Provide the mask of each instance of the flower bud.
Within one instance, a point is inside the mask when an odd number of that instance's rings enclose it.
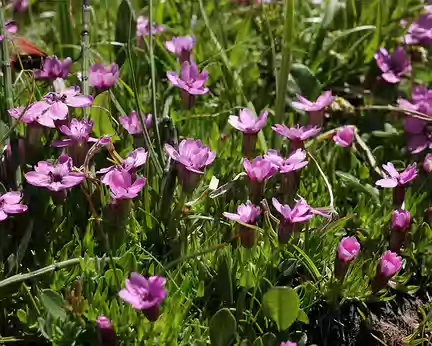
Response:
[[[423,167],[424,171],[428,174],[432,172],[432,153],[428,153],[425,158],[423,163]]]
[[[391,251],[387,251],[382,257],[378,266],[376,275],[372,282],[372,290],[374,293],[380,290],[386,286],[388,282],[402,267],[402,258],[395,253]]]
[[[99,316],[96,322],[98,333],[99,345],[104,346],[113,346],[117,345],[117,338],[116,333],[113,327],[111,322],[107,317],[103,316]]]
[[[360,250],[360,245],[355,237],[346,237],[341,240],[338,247],[337,258],[335,264],[335,275],[339,280],[343,280],[347,272],[350,263],[355,260]]]
[[[411,216],[409,211],[400,209],[394,211],[392,217],[392,230],[399,231],[405,231],[409,228],[411,220]]]

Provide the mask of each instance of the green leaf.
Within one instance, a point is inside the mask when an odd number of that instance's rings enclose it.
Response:
[[[17,312],[17,316],[21,323],[26,324],[27,324],[27,315],[25,311],[21,309],[20,308]]]
[[[210,338],[212,346],[229,346],[234,339],[236,334],[237,324],[235,319],[232,313],[226,308],[220,310],[211,318],[210,323]]]
[[[49,289],[42,290],[42,293],[40,299],[44,307],[51,316],[55,319],[65,320],[67,316],[65,308],[65,302],[62,296],[56,292]]]
[[[263,298],[264,310],[266,314],[276,322],[280,331],[283,331],[289,328],[296,320],[299,313],[300,300],[295,290],[291,288],[285,287],[274,287],[265,293]]]
[[[116,57],[116,63],[121,67],[124,63],[126,59],[126,50],[131,40],[135,37],[136,33],[136,26],[135,17],[132,6],[129,0],[123,0],[120,4],[118,8],[117,14],[115,35],[115,39],[118,44],[113,46]]]
[[[371,196],[373,201],[378,205],[380,205],[379,197],[379,193],[378,189],[374,187],[369,184],[362,182],[360,180],[348,173],[340,171],[336,171],[336,175],[342,179],[345,182],[357,188],[370,195]]]
[[[262,338],[263,346],[278,346],[277,338],[276,338],[275,334],[271,333],[267,333],[262,336]]]
[[[264,345],[263,341],[261,337],[259,337],[253,342],[252,346],[264,346]]]
[[[293,63],[291,69],[291,75],[300,89],[302,95],[311,100],[315,100],[319,95],[322,87],[321,84],[310,69],[306,66],[302,64],[298,63]]]
[[[90,116],[94,123],[93,132],[96,137],[100,137],[106,135],[112,136],[116,133],[111,120],[111,116],[108,111],[109,107],[109,94],[105,92],[98,95],[96,98],[92,108]]]
[[[299,313],[297,319],[297,320],[306,324],[309,324],[309,319],[306,313],[301,309],[299,309]]]

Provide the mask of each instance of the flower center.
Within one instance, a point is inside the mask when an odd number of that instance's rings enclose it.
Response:
[[[58,174],[55,174],[51,172],[49,172],[49,176],[52,182],[61,182],[62,180],[62,176]]]

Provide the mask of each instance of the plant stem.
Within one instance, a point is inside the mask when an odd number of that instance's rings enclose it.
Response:
[[[285,101],[288,78],[291,66],[292,58],[292,49],[294,25],[294,6],[295,0],[285,0],[285,10],[284,33],[283,40],[282,63],[281,68],[280,66],[277,82],[277,90],[275,110],[276,123],[282,123],[283,121],[285,110]],[[292,126],[292,119],[290,119],[290,123]]]
[[[89,30],[88,32],[89,27],[90,7],[90,0],[83,0],[82,9],[82,31],[81,35],[82,35],[81,47],[82,59],[82,91],[84,95],[89,95],[88,75],[89,65],[88,46],[89,48]],[[87,119],[88,117],[88,111],[85,107],[83,109],[84,118]]]
[[[6,101],[6,109],[10,109],[13,108],[13,90],[11,68],[10,61],[10,57],[9,53],[8,46],[7,32],[5,22],[3,2],[4,1],[0,0],[0,35],[3,36],[3,40],[0,42],[2,55],[2,61],[4,78],[4,93]]]

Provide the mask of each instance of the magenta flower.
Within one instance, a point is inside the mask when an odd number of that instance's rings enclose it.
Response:
[[[45,58],[42,70],[35,70],[34,73],[35,79],[50,80],[54,80],[58,78],[66,79],[70,72],[71,68],[73,62],[71,58],[67,58],[62,62],[55,56]]]
[[[216,158],[216,153],[210,151],[209,147],[203,145],[200,140],[187,139],[182,141],[179,146],[178,150],[174,149],[171,145],[165,143],[165,150],[170,157],[178,163],[178,176],[183,188],[186,192],[192,192],[197,186],[199,182],[200,176],[204,174],[205,168],[212,164]]]
[[[137,148],[124,159],[122,163],[121,167],[117,166],[111,166],[107,168],[102,169],[97,172],[99,174],[103,174],[105,175],[101,178],[101,182],[109,186],[110,176],[115,170],[120,171],[123,169],[134,175],[138,169],[145,165],[147,161],[148,154],[144,148]]]
[[[225,212],[222,214],[227,218],[234,221],[247,224],[254,225],[256,224],[257,219],[261,213],[261,209],[255,206],[249,201],[247,201],[246,204],[241,204],[237,210],[237,214],[233,213]],[[240,225],[240,240],[242,245],[246,248],[251,248],[255,245],[257,234],[255,230],[251,228]]]
[[[168,72],[167,75],[168,80],[170,81],[172,85],[183,90],[191,95],[202,95],[208,93],[210,89],[203,87],[207,83],[208,77],[208,73],[206,72],[199,73],[197,65],[193,62],[184,61],[182,65],[181,72],[181,78],[176,73],[172,72]]]
[[[276,150],[271,149],[264,157],[272,163],[276,167],[277,167],[280,173],[283,174],[294,172],[299,170],[303,168],[308,165],[308,161],[306,160],[307,154],[306,156],[306,151],[302,149],[298,149],[291,154],[288,159],[284,159]]]
[[[134,111],[133,110],[129,116],[120,116],[119,119],[120,122],[123,127],[129,134],[134,135],[141,135],[143,132],[142,128],[141,123],[136,112]],[[144,123],[148,131],[151,127],[152,123],[152,114],[147,114],[149,115],[142,114],[143,123]]]
[[[417,177],[417,171],[416,164],[412,164],[407,167],[402,173],[398,173],[394,167],[393,163],[387,162],[389,163],[383,165],[384,170],[388,172],[389,176],[388,175],[385,179],[381,179],[376,182],[376,185],[386,188],[393,188],[397,186],[403,186]]]
[[[9,20],[5,22],[6,32],[6,33],[11,34],[15,34],[17,32],[19,28],[15,21]],[[4,37],[1,34],[0,37],[0,42],[2,41]]]
[[[411,63],[403,47],[398,47],[391,56],[386,49],[382,48],[375,54],[375,58],[378,66],[382,72],[382,78],[388,82],[393,84],[401,82],[402,77],[410,73],[411,71]]]
[[[415,22],[410,25],[408,32],[404,39],[405,44],[412,45],[419,45],[426,46],[432,44],[432,15],[431,6],[426,6],[427,13],[423,15]]]
[[[231,115],[228,120],[229,124],[238,130],[246,134],[256,134],[264,128],[266,124],[268,116],[268,112],[266,111],[261,114],[257,119],[253,112],[246,108],[241,110],[239,116]]]
[[[337,256],[339,260],[346,263],[348,262],[352,262],[357,256],[360,250],[360,244],[355,237],[344,237],[339,244],[338,248],[338,252]]]
[[[83,173],[72,172],[73,164],[71,158],[65,154],[62,154],[58,159],[57,163],[55,166],[48,162],[44,161],[40,161],[34,168],[36,170],[26,173],[25,177],[28,183],[34,186],[43,187],[51,191],[56,192],[71,188],[80,184],[87,176]]]
[[[310,121],[310,125],[321,127],[323,126],[324,118],[324,113],[327,107],[328,107],[334,102],[335,98],[330,91],[326,91],[314,102],[308,100],[301,95],[297,95],[299,102],[293,102],[292,105],[293,108],[304,111],[309,113]]]
[[[14,12],[22,12],[26,11],[29,5],[30,0],[13,0],[13,8]]]
[[[142,311],[152,323],[158,319],[160,312],[160,307],[169,292],[165,289],[166,279],[159,276],[153,276],[146,278],[137,273],[133,272],[129,280],[126,280],[126,288],[121,290],[119,293],[120,298],[131,305],[134,309]]]
[[[139,178],[134,181],[131,172],[125,169],[112,169],[107,175],[105,179],[100,181],[110,187],[110,193],[111,197],[117,201],[123,200],[132,199],[136,198],[144,187],[146,183],[147,178]]]
[[[294,342],[286,341],[288,342],[283,342],[279,345],[282,346],[298,346],[298,344]]]
[[[139,16],[137,19],[137,37],[146,37],[151,35],[155,35],[161,33],[165,31],[165,27],[163,26],[157,26],[159,25],[153,26],[150,30],[150,26],[148,18],[143,16]]]
[[[395,253],[391,251],[387,251],[383,256],[380,261],[380,264],[379,268],[380,270],[380,274],[385,278],[389,279],[395,275],[402,267],[402,258]]]
[[[278,169],[273,165],[271,161],[260,156],[258,156],[251,162],[247,159],[244,160],[244,168],[249,177],[251,182],[262,183],[272,177],[277,173]]]
[[[304,142],[317,136],[322,129],[311,125],[305,127],[298,125],[292,128],[290,128],[284,125],[277,124],[271,128],[278,134],[292,141],[293,146],[292,150],[296,150],[300,148],[304,148]]]
[[[68,139],[58,140],[54,141],[52,144],[53,147],[59,147],[80,146],[88,142],[97,142],[97,139],[89,136],[92,132],[94,124],[93,120],[89,121],[84,120],[80,121],[76,119],[72,119],[71,123],[68,125],[62,125],[59,129],[61,133],[68,137]]]
[[[401,231],[405,231],[409,228],[411,221],[411,216],[409,211],[400,209],[399,210],[395,210],[392,215],[392,230]]]
[[[428,153],[425,158],[423,163],[423,167],[424,171],[428,174],[432,172],[432,153]]]
[[[339,146],[344,148],[351,147],[354,141],[355,136],[355,132],[353,127],[351,126],[344,126],[343,128],[339,130],[333,138],[334,142]]]
[[[108,66],[104,66],[102,63],[98,63],[91,66],[89,76],[89,84],[98,92],[102,92],[110,89],[119,81],[120,75],[119,69],[118,65],[114,63]]]
[[[196,38],[191,36],[185,36],[183,37],[173,37],[171,41],[167,41],[165,44],[166,49],[172,53],[179,57],[179,60],[181,64],[186,61],[190,61],[191,50],[192,51],[196,44]]]
[[[233,213],[225,212],[222,214],[227,218],[231,220],[239,222],[254,225],[258,217],[261,213],[261,209],[260,208],[255,206],[249,201],[247,201],[246,204],[242,204],[238,207],[237,212],[237,214]]]
[[[0,221],[4,221],[11,215],[16,214],[20,214],[26,212],[28,208],[26,205],[20,203],[22,199],[22,193],[14,191],[12,192],[8,192],[0,196]]]
[[[117,338],[116,333],[113,327],[112,323],[107,317],[103,316],[99,316],[96,322],[98,333],[99,344],[103,346],[116,346],[117,344]]]

